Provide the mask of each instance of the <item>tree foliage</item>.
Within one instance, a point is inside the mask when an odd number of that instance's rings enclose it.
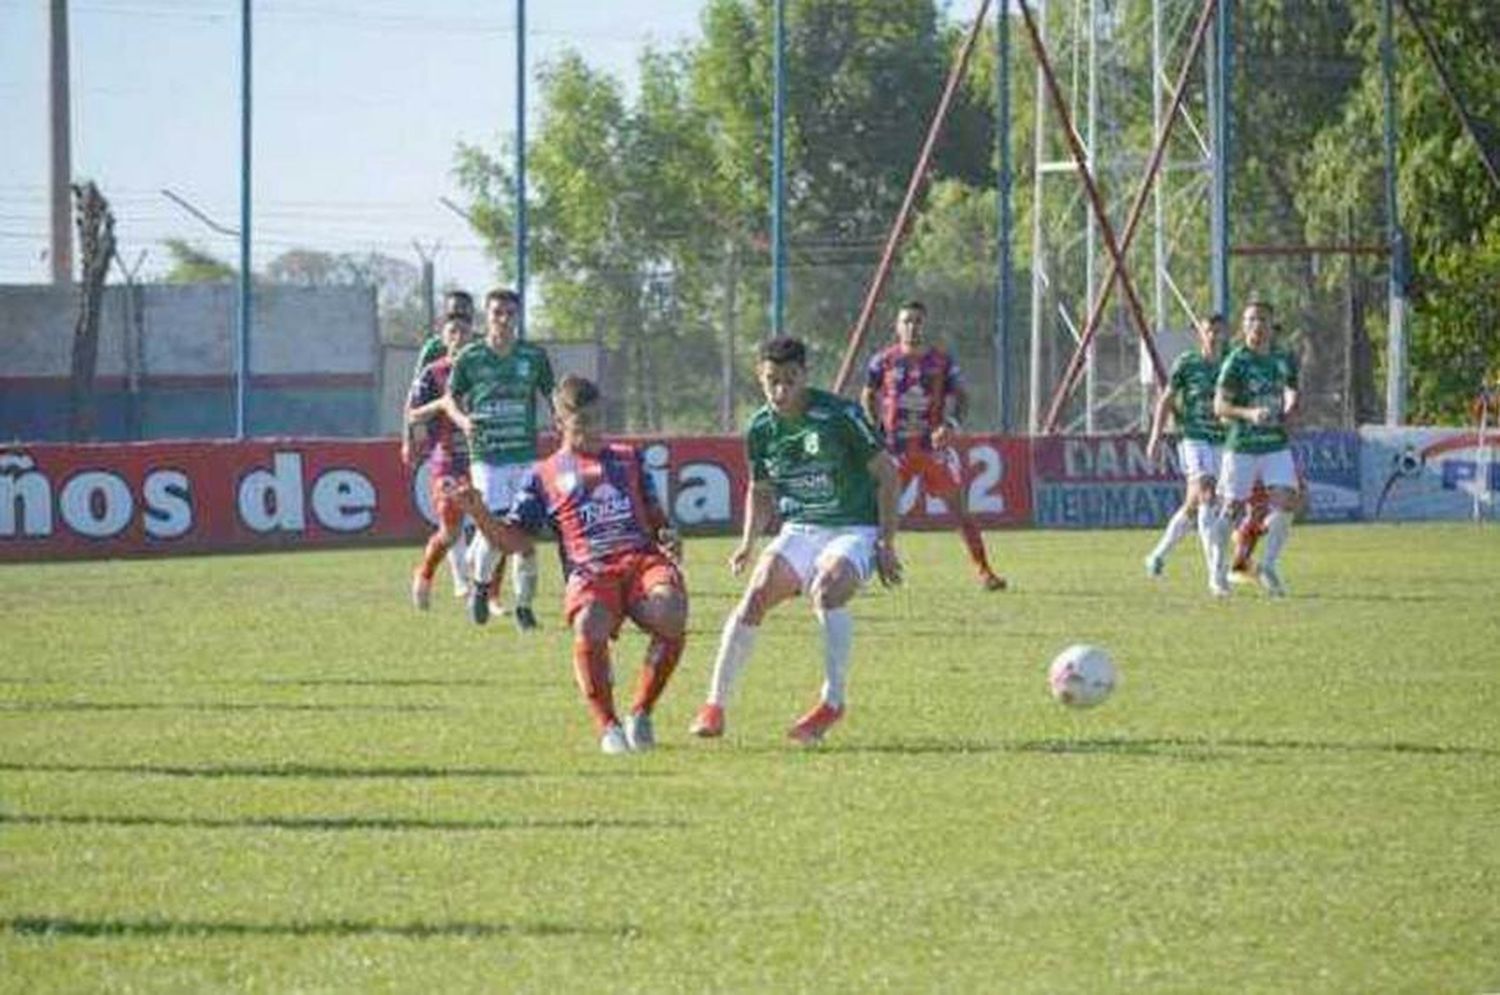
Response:
[[[600,342],[624,364],[630,428],[702,428],[715,425],[727,391],[742,405],[755,399],[748,358],[769,328],[773,25],[771,0],[706,0],[700,38],[670,50],[643,51],[634,93],[571,52],[540,68],[540,120],[527,154],[534,329],[544,336]],[[818,378],[831,374],[896,212],[962,32],[948,5],[907,0],[787,0],[786,221],[790,254],[787,330],[809,341]],[[1235,243],[1285,244],[1384,241],[1378,0],[1261,0],[1235,6],[1231,227]],[[1416,265],[1412,414],[1423,419],[1455,418],[1464,368],[1500,361],[1493,343],[1497,211],[1500,205],[1408,24],[1401,27],[1400,202]],[[938,329],[956,346],[973,374],[993,361],[995,225],[994,30],[990,25],[944,134],[889,293],[928,297]],[[1234,298],[1263,295],[1276,300],[1325,403],[1318,417],[1337,418],[1346,332],[1380,340],[1377,273],[1311,254],[1268,261],[1239,258],[1232,269]],[[1108,126],[1097,140],[1126,165],[1100,169],[1099,179],[1118,231],[1152,140],[1149,5],[1131,3],[1106,11],[1101,103]],[[1500,115],[1500,5],[1424,0],[1416,6],[1427,16],[1492,142]],[[510,278],[515,226],[510,149],[464,146],[457,152],[457,176],[500,272]],[[1013,252],[1021,291],[1029,286],[1035,72],[1018,22],[1012,29]],[[1049,287],[1046,311],[1086,312],[1086,300],[1059,289],[1083,284],[1083,256],[1055,231],[1083,216],[1076,183],[1049,181],[1041,209]],[[1173,228],[1173,327],[1208,309],[1207,206],[1198,221]],[[1179,126],[1161,182],[1170,203],[1205,203],[1199,139]],[[1134,341],[1122,314],[1108,317],[1123,369],[1134,362]],[[1193,4],[1167,25],[1171,52],[1184,52]],[[1201,123],[1207,115],[1200,70],[1189,77],[1188,114]],[[1051,108],[1042,151],[1049,160],[1067,158]],[[1135,274],[1150,272],[1150,238],[1140,237],[1129,258]],[[1054,63],[1073,79],[1084,52],[1055,47]],[[1067,5],[1049,5],[1049,33],[1066,35]],[[1062,338],[1044,358],[1055,370],[1070,344]],[[1012,342],[1011,366],[1026,359]]]

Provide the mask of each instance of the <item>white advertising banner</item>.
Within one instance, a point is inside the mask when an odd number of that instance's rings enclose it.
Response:
[[[1500,489],[1500,430],[1488,430],[1482,440],[1475,429],[1441,428],[1411,428],[1362,426],[1361,488],[1364,518],[1368,521],[1462,520],[1480,516],[1494,520],[1500,512],[1496,496]]]

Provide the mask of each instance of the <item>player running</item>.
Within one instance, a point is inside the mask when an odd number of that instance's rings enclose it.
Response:
[[[1159,456],[1163,430],[1169,413],[1174,415],[1181,437],[1178,446],[1180,467],[1187,483],[1184,501],[1169,520],[1157,544],[1145,558],[1147,576],[1159,577],[1164,571],[1167,554],[1195,524],[1206,561],[1210,591],[1221,596],[1228,591],[1221,586],[1221,573],[1216,562],[1218,546],[1213,537],[1218,514],[1215,495],[1225,428],[1214,412],[1214,399],[1222,358],[1224,319],[1217,314],[1196,324],[1197,349],[1180,354],[1172,368],[1168,382],[1157,403],[1147,444],[1147,457],[1155,462]]]
[[[804,745],[816,742],[843,716],[854,622],[846,605],[874,572],[887,584],[900,583],[901,565],[895,549],[898,485],[896,468],[857,405],[808,385],[805,346],[796,339],[780,336],[761,345],[757,373],[767,403],[752,416],[747,434],[748,484],[742,539],[728,562],[733,573],[739,576],[750,562],[757,538],[777,513],[784,524],[757,562],[743,597],[724,623],[707,697],[689,728],[693,735],[709,738],[723,735],[729,687],[750,656],[761,623],[775,606],[806,591],[823,632],[824,678],[819,703],[796,721],[787,734]]]
[[[429,469],[429,496],[439,525],[425,546],[422,558],[414,572],[411,587],[412,602],[417,609],[426,611],[430,606],[432,579],[438,563],[447,554],[454,550],[455,587],[462,581],[466,591],[467,583],[460,565],[464,561],[462,526],[464,514],[450,496],[453,483],[467,477],[469,470],[468,444],[444,409],[443,402],[455,357],[469,343],[470,325],[458,319],[448,319],[440,331],[447,352],[424,368],[411,386],[405,411],[406,426],[422,425],[426,427],[427,462]],[[410,466],[414,457],[409,430],[403,440],[402,463]]]
[[[957,363],[948,352],[925,341],[926,307],[913,299],[901,305],[895,323],[896,341],[870,359],[866,372],[866,384],[861,393],[861,407],[871,422],[881,428],[886,448],[895,459],[899,478],[898,494],[915,477],[920,477],[927,491],[953,507],[967,551],[985,589],[1004,590],[1007,582],[990,568],[980,528],[970,516],[958,454],[951,445],[965,415],[968,401]]]
[[[1241,320],[1244,343],[1232,351],[1220,371],[1214,402],[1214,412],[1229,423],[1224,461],[1224,489],[1228,506],[1215,531],[1221,586],[1227,590],[1228,557],[1224,548],[1229,528],[1244,512],[1256,480],[1266,487],[1270,510],[1265,520],[1265,553],[1255,576],[1271,597],[1285,596],[1286,590],[1278,570],[1279,557],[1291,530],[1298,484],[1286,424],[1298,406],[1298,364],[1291,352],[1273,347],[1272,307],[1256,300],[1246,306]]]
[[[549,402],[555,382],[546,350],[515,338],[519,298],[512,290],[495,289],[486,294],[486,338],[467,347],[456,358],[444,402],[445,410],[469,439],[471,459],[470,477],[489,509],[498,512],[508,507],[521,481],[537,455],[537,397]],[[482,534],[475,537],[471,555],[474,582],[469,601],[471,619],[477,624],[487,624],[490,614],[489,596],[505,557]],[[537,627],[533,607],[537,578],[535,555],[529,552],[520,557],[514,571],[515,625],[523,631]]]
[[[493,547],[525,555],[534,553],[530,533],[549,526],[560,536],[566,586],[563,611],[574,633],[573,660],[575,678],[594,720],[601,750],[607,754],[649,750],[656,744],[650,715],[680,659],[685,639],[687,595],[678,563],[681,549],[636,447],[603,441],[598,434],[600,392],[590,380],[571,374],[564,377],[552,397],[561,447],[527,474],[504,518],[497,521],[473,487],[462,487],[455,493]],[[651,636],[629,714],[622,725],[615,711],[609,643],[616,637],[626,616]]]

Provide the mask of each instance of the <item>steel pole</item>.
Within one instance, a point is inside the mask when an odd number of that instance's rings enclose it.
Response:
[[[252,166],[252,29],[251,0],[241,0],[241,122],[239,267],[238,280],[238,319],[236,361],[235,435],[238,440],[246,438],[248,430],[247,415],[250,374],[250,339],[252,323]]]

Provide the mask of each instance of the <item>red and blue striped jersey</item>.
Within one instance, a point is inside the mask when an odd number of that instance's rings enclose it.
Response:
[[[560,537],[564,571],[567,575],[620,552],[657,550],[656,531],[668,523],[649,474],[645,471],[641,454],[634,446],[610,442],[594,454],[564,449],[535,464],[525,477],[504,521],[532,532],[550,524]]]
[[[898,345],[892,344],[871,358],[866,371],[866,386],[875,392],[879,426],[888,450],[900,452],[914,442],[924,449],[931,448],[930,433],[943,424],[947,397],[963,390],[958,365],[947,352],[937,347],[927,347],[920,355],[904,354]]]
[[[441,412],[428,419],[427,459],[431,462],[431,471],[434,477],[454,477],[467,475],[469,466],[469,453],[464,437],[447,415]],[[444,395],[452,369],[452,359],[445,354],[421,369],[410,387],[406,407],[412,408],[435,401]]]

